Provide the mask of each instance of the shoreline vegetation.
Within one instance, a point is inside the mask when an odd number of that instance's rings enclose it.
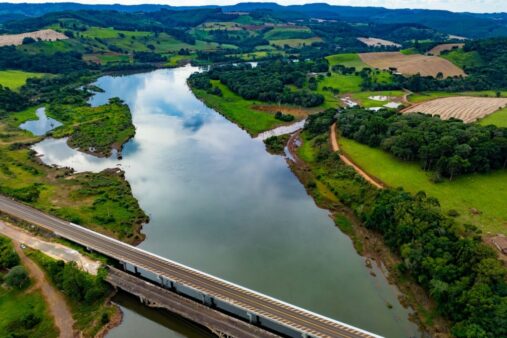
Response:
[[[131,244],[139,244],[144,238],[141,229],[150,220],[141,208],[132,193],[130,185],[126,180],[122,171],[118,169],[110,169],[97,173],[74,173],[72,169],[51,167],[44,164],[29,147],[43,139],[18,128],[21,123],[32,118],[35,110],[31,108],[11,115],[0,120],[0,131],[3,135],[0,141],[0,192],[49,213],[114,237]],[[113,146],[120,148],[135,132],[129,108],[118,99],[112,99],[108,104],[96,107],[70,105],[52,105],[46,114],[65,124],[49,133],[56,137],[70,136],[69,143],[80,148],[93,149],[92,154],[106,156],[110,153]]]
[[[329,140],[329,128],[334,122],[335,111],[329,111],[310,117],[302,133],[298,133],[302,142],[300,146],[292,136],[288,146],[295,160],[288,163],[319,206],[328,209],[333,213],[336,225],[351,238],[357,251],[371,261],[382,262],[387,268],[390,277],[404,294],[402,302],[410,304],[417,314],[417,322],[433,335],[475,336],[476,332],[494,332],[498,336],[505,332],[494,323],[502,318],[502,301],[501,290],[505,285],[506,269],[499,260],[495,251],[484,243],[477,228],[459,223],[443,213],[437,200],[420,191],[412,195],[401,190],[388,188],[379,190],[370,185],[351,168],[341,161],[339,154],[332,152]],[[478,299],[471,295],[479,290],[484,293]],[[490,302],[494,305],[487,310],[482,306]],[[462,252],[462,247],[469,247],[470,252]]]

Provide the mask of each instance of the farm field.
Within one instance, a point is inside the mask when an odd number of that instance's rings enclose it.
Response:
[[[43,73],[37,73],[27,72],[16,70],[4,70],[0,72],[0,85],[7,87],[15,92],[17,90],[25,84],[28,78],[39,78],[47,75]]]
[[[358,54],[350,53],[346,54],[338,54],[327,56],[326,58],[328,61],[331,68],[335,65],[339,64],[348,67],[354,67],[358,70],[360,70],[366,67],[368,66],[360,59],[360,58]]]
[[[306,39],[315,37],[315,34],[307,27],[293,26],[295,27],[276,27],[264,34],[264,38],[270,41],[275,40],[298,39]]]
[[[502,127],[507,128],[507,108],[505,108],[492,114],[484,118],[479,121],[479,124],[484,125],[494,125],[498,127]]]
[[[349,139],[340,138],[340,145],[343,150],[353,161],[367,172],[391,187],[402,187],[406,190],[413,193],[424,191],[430,196],[438,198],[445,213],[452,209],[458,211],[459,215],[457,219],[462,222],[474,224],[480,227],[484,232],[500,233],[507,234],[507,209],[499,207],[504,204],[507,199],[507,171],[497,171],[487,174],[475,174],[460,177],[452,181],[446,181],[439,183],[434,183],[430,181],[431,173],[423,171],[417,163],[402,161],[379,149],[372,148]],[[477,209],[479,214],[471,214],[471,208]]]
[[[407,55],[397,52],[381,52],[379,53],[363,53],[359,55],[362,61],[372,67],[386,70],[390,68],[394,68],[399,72],[403,74],[410,75],[420,74],[424,76],[435,76],[439,73],[442,73],[445,77],[465,75],[462,69],[459,68],[449,61],[439,57],[430,56],[426,56],[418,54]]]
[[[460,96],[486,97],[497,98],[497,91],[488,91],[463,92],[456,93],[436,91],[432,92],[428,92],[412,93],[407,99],[412,103],[418,103],[436,99],[440,98]],[[502,91],[504,92],[499,92],[502,97],[507,97],[507,91]]]
[[[441,57],[448,60],[454,64],[461,68],[482,65],[484,62],[481,57],[476,51],[466,52],[462,49],[454,50],[449,52],[441,54]]]
[[[441,44],[434,47],[426,53],[428,54],[436,56],[440,56],[442,52],[446,51],[450,51],[456,48],[462,48],[464,45],[464,43],[452,43],[448,44]]]
[[[438,115],[444,120],[452,118],[460,119],[467,123],[474,122],[503,108],[507,105],[507,98],[495,98],[479,97],[462,96],[458,97],[451,97],[441,98],[417,104],[403,110],[402,113],[411,113],[420,112],[432,115]]]
[[[322,106],[324,109],[331,108],[335,108],[341,106],[342,102],[339,97],[330,91],[324,89],[324,87],[330,87],[336,89],[338,89],[340,94],[360,92],[361,90],[362,78],[356,75],[345,75],[333,73],[329,77],[327,76],[322,80],[318,82],[317,92],[324,96],[325,100]]]
[[[311,37],[313,38],[297,39],[290,39],[272,40],[270,41],[270,45],[282,47],[287,46],[295,48],[305,46],[309,46],[316,42],[322,42],[322,39],[318,37]]]
[[[49,41],[64,40],[69,38],[61,33],[50,29],[46,29],[42,30],[31,32],[19,34],[12,34],[0,35],[0,47],[4,46],[15,45],[22,45],[23,39],[29,37],[35,40]]]
[[[359,37],[358,40],[366,45],[370,47],[401,47],[401,45],[391,41],[377,38],[371,38]]]

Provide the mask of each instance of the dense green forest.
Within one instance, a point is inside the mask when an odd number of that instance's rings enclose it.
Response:
[[[382,234],[385,242],[402,260],[397,267],[398,273],[410,275],[417,283],[424,287],[437,303],[438,311],[453,322],[452,332],[455,337],[502,337],[507,335],[507,285],[506,280],[507,270],[496,257],[496,253],[482,242],[480,232],[475,226],[458,224],[455,220],[443,214],[438,200],[428,196],[423,192],[412,195],[400,189],[375,189],[363,180],[358,180],[357,174],[344,168],[337,155],[330,152],[327,135],[330,125],[336,121],[336,111],[328,110],[307,120],[304,130],[316,148],[316,167],[311,167],[319,179],[329,183],[329,189],[339,197],[342,202],[352,208],[361,219],[366,227]],[[363,114],[358,110],[352,110],[338,114],[338,122],[356,114]],[[360,185],[361,189],[351,188],[351,183],[343,183],[340,189],[335,183],[353,181],[352,187]],[[392,121],[391,125],[404,123]],[[417,114],[414,119],[422,119]]]
[[[312,62],[299,62],[281,61],[262,63],[258,66],[254,68],[248,65],[213,67],[208,73],[196,73],[190,77],[189,82],[198,89],[208,89],[211,87],[210,80],[218,80],[244,99],[297,105],[305,107],[312,107],[317,106],[323,103],[324,99],[322,95],[312,92],[305,87],[307,79],[309,73],[327,72],[329,67],[326,60],[323,59]]]
[[[400,114],[391,110],[382,110],[377,112],[361,109],[348,109],[338,112],[338,126],[343,136],[355,140],[373,147],[379,147],[399,158],[406,161],[419,161],[423,170],[437,171],[438,176],[447,177],[452,180],[455,176],[477,172],[485,173],[492,170],[507,169],[507,129],[493,126],[483,126],[476,124],[466,124],[459,120],[442,120],[438,117],[421,114]]]

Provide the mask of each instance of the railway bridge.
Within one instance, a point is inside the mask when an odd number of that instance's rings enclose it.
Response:
[[[128,273],[123,276],[116,269],[108,279],[112,284],[148,301],[160,303],[169,302],[172,294],[194,302],[246,324],[252,328],[265,330],[266,334],[253,334],[253,336],[268,336],[272,334],[288,337],[364,337],[376,338],[380,336],[321,315],[309,311],[224,280],[138,248],[80,226],[52,216],[6,197],[0,195],[0,211],[13,217],[49,230],[61,237],[111,258]],[[163,291],[154,291],[149,285],[155,285]],[[238,338],[248,335],[237,333]],[[138,288],[135,282],[132,278],[137,278]],[[201,318],[204,312],[200,310]],[[235,328],[241,328],[238,323]],[[167,297],[162,296],[167,292]]]

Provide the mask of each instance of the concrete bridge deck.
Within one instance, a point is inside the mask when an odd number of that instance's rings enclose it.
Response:
[[[0,195],[0,211],[19,219],[42,227],[52,231],[59,236],[86,247],[116,260],[134,272],[141,273],[165,288],[187,296],[219,310],[281,335],[295,337],[379,337],[379,336],[357,328],[286,303],[180,264],[82,227],[54,217],[6,197]]]

